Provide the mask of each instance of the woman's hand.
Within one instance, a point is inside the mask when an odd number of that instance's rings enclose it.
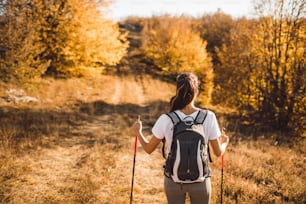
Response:
[[[154,136],[153,135],[149,141],[145,138],[145,137],[142,132],[142,121],[140,120],[140,116],[138,116],[137,120],[135,122],[132,127],[133,130],[135,134],[139,139],[140,143],[145,151],[150,154],[151,153],[154,151],[160,142],[161,140]]]
[[[134,124],[133,125],[132,130],[133,128],[134,133],[138,136],[142,131],[142,121],[140,119],[140,115],[138,115],[138,117]]]
[[[224,129],[223,127],[222,132],[220,139],[220,143],[223,144],[228,144],[229,142],[229,138],[225,133],[225,127]]]
[[[218,157],[223,155],[229,142],[229,137],[225,134],[225,130],[223,127],[221,134],[222,135],[218,138],[214,140],[210,140],[209,142],[210,142],[212,148],[215,155],[216,156]]]

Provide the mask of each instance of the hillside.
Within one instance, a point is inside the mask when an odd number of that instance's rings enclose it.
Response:
[[[23,95],[32,97],[38,100],[31,102],[21,102],[8,93],[15,87],[3,84],[0,91],[1,101],[0,111],[1,115],[1,122],[0,129],[2,137],[2,146],[0,154],[0,199],[2,203],[129,203],[133,158],[133,147],[134,137],[129,128],[139,113],[144,121],[144,130],[149,136],[151,126],[160,114],[167,110],[168,102],[174,91],[174,86],[146,74],[126,74],[124,75],[111,74],[89,79],[73,79],[63,80],[45,79],[34,86],[28,86],[24,91]],[[305,203],[305,158],[300,156],[305,154],[305,144],[295,145],[280,145],[268,138],[272,135],[264,135],[256,141],[245,140],[229,131],[231,138],[231,144],[225,158],[225,203]],[[163,191],[163,160],[160,149],[150,155],[146,154],[138,144],[134,184],[134,203],[166,203]],[[213,158],[211,165],[213,172],[213,203],[217,203],[219,198],[220,178],[220,159]],[[230,122],[223,119],[219,109],[217,116],[223,124]]]

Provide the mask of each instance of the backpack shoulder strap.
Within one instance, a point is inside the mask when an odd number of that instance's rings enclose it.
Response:
[[[174,125],[175,125],[182,120],[180,118],[178,115],[175,111],[172,112],[170,112],[166,114],[171,120]]]
[[[179,117],[175,111],[171,112],[170,112],[166,114],[171,120],[173,124],[174,125],[175,125],[181,121],[180,117]],[[165,138],[161,141],[163,142],[162,149],[162,154],[163,158],[167,159],[166,158],[165,151]]]
[[[203,124],[207,116],[207,112],[209,112],[205,109],[204,111],[204,109],[200,109],[194,121],[195,121],[196,124]]]

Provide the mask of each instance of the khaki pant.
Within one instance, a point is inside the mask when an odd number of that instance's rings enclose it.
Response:
[[[172,179],[165,177],[164,180],[164,187],[168,203],[169,204],[185,204],[186,195],[188,194],[190,199],[191,204],[208,204],[210,203],[211,195],[211,182],[210,178],[205,178],[204,182],[188,184],[183,184],[175,183]]]

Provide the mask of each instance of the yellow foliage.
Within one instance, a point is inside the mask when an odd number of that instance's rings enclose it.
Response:
[[[101,67],[104,65],[112,65],[117,64],[126,53],[128,45],[126,34],[120,33],[118,25],[105,17],[103,15],[101,7],[105,6],[104,0],[67,0],[45,1],[37,0],[25,1],[9,0],[4,8],[5,21],[0,23],[5,24],[0,29],[2,35],[0,43],[0,47],[6,48],[5,59],[5,63],[6,67],[1,67],[3,73],[8,73],[18,79],[25,78],[38,77],[46,73],[67,73],[70,75],[80,75],[77,73],[72,73],[73,68],[79,66]],[[3,80],[4,77],[0,76]]]
[[[172,18],[168,16],[163,16],[158,18],[153,18],[146,23],[142,32],[143,40],[142,48],[148,58],[151,58],[158,67],[164,72],[174,74],[184,71],[190,71],[198,74],[202,74],[211,69],[212,69],[211,59],[206,50],[206,41],[202,40],[199,34],[194,32],[190,26],[188,19],[183,17],[179,18]]]
[[[273,8],[273,15],[254,20],[249,20],[243,19],[239,20],[233,28],[231,34],[230,42],[217,52],[221,63],[221,70],[219,78],[223,80],[223,83],[219,90],[221,94],[218,95],[222,102],[239,107],[246,107],[253,110],[263,112],[265,116],[282,128],[287,128],[298,129],[305,126],[303,113],[305,109],[305,102],[303,105],[303,98],[305,98],[305,90],[306,78],[304,53],[306,40],[305,33],[306,20],[300,16],[292,16],[293,13],[300,14],[299,9],[303,9],[303,4],[297,2],[295,6],[283,4],[285,1],[275,1],[277,7]]]
[[[199,34],[192,30],[190,19],[184,17],[176,18],[172,18],[168,16],[164,16],[150,19],[145,23],[142,33],[142,49],[147,57],[153,60],[154,64],[159,67],[164,74],[176,74],[187,71],[196,73],[204,83],[202,86],[203,90],[204,90],[200,100],[203,101],[204,105],[210,103],[213,89],[213,80],[214,76],[212,66],[211,58],[206,50],[207,42],[202,39]]]
[[[64,52],[68,60],[73,61],[75,65],[95,65],[95,63],[113,65],[117,64],[127,51],[128,43],[126,39],[126,34],[121,34],[119,31],[118,25],[103,16],[101,11],[94,0],[87,1],[81,0],[70,0],[68,3],[71,10],[70,25],[64,28],[69,34],[66,46]]]

